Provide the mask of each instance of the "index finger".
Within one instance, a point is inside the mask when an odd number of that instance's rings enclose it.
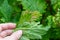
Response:
[[[4,24],[0,24],[0,32],[3,30],[12,29],[16,27],[16,24],[14,23],[2,23]]]

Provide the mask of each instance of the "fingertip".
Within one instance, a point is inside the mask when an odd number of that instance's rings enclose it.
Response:
[[[9,29],[12,29],[16,27],[16,24],[14,23],[8,23]]]
[[[18,40],[22,35],[22,30],[20,30],[15,32],[10,36],[12,39]]]
[[[20,37],[22,35],[22,30],[19,30],[13,33],[13,35],[16,35]],[[19,35],[20,35],[20,36]]]
[[[16,32],[22,35],[22,30],[20,30],[18,31]]]

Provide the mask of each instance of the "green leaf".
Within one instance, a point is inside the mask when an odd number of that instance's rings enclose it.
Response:
[[[16,29],[14,31],[17,31],[17,30],[23,30],[23,37],[27,37],[23,39],[29,38],[28,39],[42,39],[42,35],[46,34],[47,31],[49,30],[50,27],[50,25],[46,26],[45,28],[43,25],[40,25],[40,22],[35,22],[35,20],[34,19],[36,19],[39,18],[41,16],[39,12],[30,12],[30,11],[24,11],[22,13],[19,22]],[[34,15],[34,16],[33,15]],[[33,17],[33,18],[32,17]],[[33,21],[32,20],[33,20]]]
[[[31,40],[26,37],[22,36],[20,40]]]
[[[0,6],[0,10],[5,19],[5,21],[10,21],[10,19],[12,12],[12,7],[9,5],[7,0],[4,0],[3,4]]]
[[[30,13],[27,11],[23,11],[20,18],[19,23],[19,24],[23,24],[25,22],[29,22],[31,19],[31,13]]]
[[[45,35],[46,33],[50,28],[50,26],[43,27],[43,25],[39,25],[40,22],[30,22],[32,23],[26,22],[28,23],[24,23],[24,25],[22,24],[24,26],[19,25],[21,24],[17,25],[20,26],[13,31],[22,30],[23,30],[23,36],[24,36],[29,39],[42,39],[42,35]]]
[[[31,11],[39,11],[41,13],[45,12],[46,6],[46,4],[44,0],[21,0],[22,2],[21,1],[22,4],[24,9]]]
[[[51,0],[51,4],[55,4],[59,2],[56,2],[59,0]]]
[[[36,21],[40,21],[40,19],[42,16],[42,14],[41,14],[37,11],[32,12],[28,11],[23,11],[20,18],[19,23],[20,25],[24,23],[25,22],[29,22]]]

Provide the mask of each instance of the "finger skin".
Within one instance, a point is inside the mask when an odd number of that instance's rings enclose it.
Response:
[[[0,33],[0,37],[3,38],[11,34],[12,34],[13,30],[6,30],[4,31],[3,31]]]
[[[10,37],[15,40],[18,40],[22,35],[22,30],[20,30],[15,32],[10,36]]]
[[[16,24],[14,23],[3,23],[5,24],[0,24],[0,40],[18,40],[22,35],[22,30],[17,31],[13,33],[12,34],[12,28],[13,30],[16,26]],[[11,30],[9,30],[10,28]],[[7,36],[8,34],[9,36]],[[10,35],[10,34],[11,34],[12,35]]]
[[[12,29],[16,27],[16,24],[14,23],[3,23],[5,24],[0,24],[0,32],[3,30]]]
[[[22,30],[20,30],[15,32],[10,36],[8,36],[4,38],[0,38],[0,40],[19,40],[17,39],[21,38],[22,34]]]

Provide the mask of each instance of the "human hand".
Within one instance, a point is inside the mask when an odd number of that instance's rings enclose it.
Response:
[[[12,31],[16,26],[16,24],[12,23],[7,23],[3,24],[0,24],[0,40],[18,40],[22,35],[22,30],[17,31],[13,33],[12,32],[14,31]]]

